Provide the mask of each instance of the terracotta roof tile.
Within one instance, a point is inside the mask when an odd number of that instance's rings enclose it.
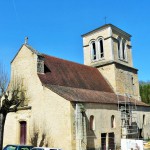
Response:
[[[55,85],[44,85],[47,87],[51,90],[67,100],[75,102],[89,102],[93,103],[110,104],[118,104],[118,100],[124,103],[126,99],[127,102],[127,97],[123,96],[118,96],[114,93],[100,91],[90,90],[78,88],[67,87]],[[134,99],[130,99],[129,102],[134,105],[143,106],[150,106],[140,101]]]
[[[120,101],[124,101],[126,97],[122,96],[117,96],[113,91],[111,87],[107,82],[99,71],[95,68],[79,64],[65,60],[42,54],[38,52],[34,49],[32,47],[28,46],[28,48],[35,52],[38,56],[39,54],[44,57],[44,63],[47,68],[50,71],[43,74],[38,74],[39,77],[42,83],[43,84],[54,92],[63,97],[67,100],[77,102],[89,102],[93,103],[114,104],[118,104],[118,97]],[[150,106],[140,101],[134,99],[130,99],[130,103],[138,105],[141,106]]]
[[[94,90],[101,91],[109,92],[113,93],[113,91],[109,84],[107,82],[102,75],[96,68],[87,66],[72,62],[61,59],[46,55],[43,55],[44,59],[45,59],[44,62],[46,66],[50,71],[43,74],[39,74],[39,77],[42,83],[45,84],[58,85],[62,86],[78,88]]]

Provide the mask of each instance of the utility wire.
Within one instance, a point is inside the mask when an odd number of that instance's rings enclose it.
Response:
[[[18,28],[19,29],[21,29],[18,31],[23,32],[23,30],[24,32],[23,27],[21,23],[21,21],[18,14],[18,10],[17,9],[15,0],[10,0],[13,6],[15,16]]]
[[[19,21],[17,11],[15,3],[15,0],[11,0],[13,1],[13,5],[15,14],[17,21]]]

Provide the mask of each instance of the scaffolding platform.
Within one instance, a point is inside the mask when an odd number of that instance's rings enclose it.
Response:
[[[137,127],[138,122],[136,110],[137,110],[136,104],[136,100],[134,101],[132,100],[131,102],[131,97],[130,95],[126,93],[124,96],[125,97],[124,98],[120,98],[121,96],[123,97],[122,95],[117,94],[118,102],[118,111],[120,111],[121,115],[121,127],[122,133],[121,131],[122,137],[126,137],[126,138],[131,136],[132,135],[137,135],[138,133],[138,125]]]

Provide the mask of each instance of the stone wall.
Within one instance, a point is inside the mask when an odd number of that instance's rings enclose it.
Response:
[[[87,103],[83,105],[85,106],[86,112],[87,134],[87,148],[90,149],[91,149],[95,147],[97,149],[101,148],[102,143],[101,142],[103,137],[101,137],[102,133],[106,133],[106,141],[107,139],[106,145],[108,148],[108,134],[110,133],[114,133],[114,140],[116,145],[120,145],[121,133],[121,122],[120,113],[118,110],[118,106],[116,105],[109,105],[101,104]],[[91,114],[92,116],[93,114],[95,121],[95,128],[94,130],[90,130],[89,123]],[[111,118],[113,114],[115,118],[115,126],[113,129],[111,126]]]
[[[87,149],[92,150],[93,148],[98,149],[100,149],[102,145],[102,138],[103,140],[102,134],[106,134],[106,147],[108,148],[109,139],[109,135],[110,133],[114,133],[114,138],[115,146],[118,147],[120,146],[121,138],[121,113],[122,112],[118,111],[118,105],[107,104],[89,103],[82,103],[85,109],[86,123],[86,133],[85,133],[87,141],[86,143]],[[144,139],[148,139],[150,136],[149,132],[150,120],[150,109],[149,107],[135,106],[136,110],[134,111],[133,112],[134,116],[132,119],[133,122],[136,121],[138,129],[141,129],[142,133],[140,134],[142,135]],[[95,123],[94,130],[92,130],[90,128],[90,116],[93,115],[94,117],[94,125]],[[115,125],[112,129],[111,124],[111,119],[112,115],[114,116],[115,120]],[[145,116],[144,123],[143,120],[143,114]],[[137,132],[140,130],[136,130]]]
[[[136,71],[129,68],[125,68],[124,66],[117,66],[116,64],[115,74],[116,72],[116,93],[119,93],[123,95],[127,93],[127,94],[131,95],[131,97],[136,99],[139,100],[140,100],[139,85],[139,83],[137,73]]]
[[[15,113],[9,113],[6,122],[5,126],[4,141],[4,146],[8,144],[20,144],[20,121],[26,121],[27,125],[27,139],[26,144],[31,146],[33,139],[37,143],[36,147],[40,145],[41,142],[42,146],[57,147],[66,150],[74,149],[72,147],[73,143],[72,140],[72,136],[73,126],[71,122],[72,106],[70,102],[59,96],[53,92],[42,85],[37,74],[37,55],[31,51],[24,45],[16,56],[11,65],[11,80],[15,78],[21,79],[26,90],[26,97],[28,100],[28,106],[30,106],[33,108],[30,110],[21,110]],[[34,136],[38,134],[38,138]]]
[[[94,33],[87,36],[83,37],[83,43],[84,59],[84,64],[87,65],[92,66],[96,65],[99,61],[102,63],[106,61],[112,60],[113,59],[112,56],[113,58],[112,49],[112,45],[111,38],[107,38],[111,36],[111,29],[109,28],[107,29],[105,29]],[[101,60],[96,60],[92,61],[91,54],[90,43],[93,39],[94,40],[97,42],[97,40],[100,36],[103,40],[104,54],[104,58],[100,59]]]
[[[137,69],[133,68],[132,55],[131,45],[130,36],[126,33],[125,32],[110,26],[105,27],[101,29],[101,28],[91,32],[83,37],[83,41],[84,59],[84,64],[98,68],[98,70],[102,73],[104,77],[110,84],[115,92],[124,95],[127,93],[131,95],[132,95],[132,97],[137,99],[140,100],[139,87],[137,71]],[[104,58],[98,60],[94,60],[94,62],[91,58],[91,53],[90,42],[93,40],[97,41],[96,40],[100,37],[104,38],[103,39],[104,54]],[[118,37],[120,37],[126,41],[125,43],[126,58],[128,59],[123,59],[119,58],[118,53]]]

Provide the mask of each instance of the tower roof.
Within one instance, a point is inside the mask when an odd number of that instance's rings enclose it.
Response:
[[[110,27],[114,30],[128,37],[131,37],[131,35],[117,27],[111,24],[106,24],[102,26],[97,28],[82,35],[80,36],[84,37],[87,36],[96,32],[107,28]]]

